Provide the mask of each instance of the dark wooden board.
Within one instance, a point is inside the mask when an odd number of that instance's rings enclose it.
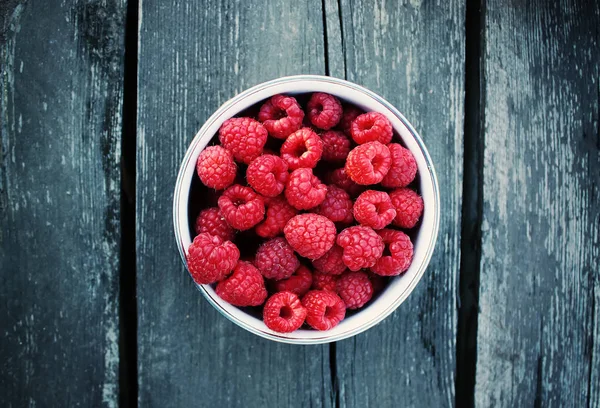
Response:
[[[14,1],[2,2],[2,36],[0,44],[0,120],[1,124],[0,185],[0,289],[2,296],[0,311],[0,405],[10,407],[57,406],[116,407],[118,402],[118,323],[120,160],[123,52],[125,6],[123,1]]]
[[[422,280],[407,301],[381,324],[358,336],[338,343],[336,357],[340,407],[454,406],[454,388],[457,286],[460,250],[460,224],[463,162],[464,48],[464,1],[456,0],[439,3],[415,0],[398,2],[366,2],[342,0],[340,12],[336,1],[326,1],[330,74],[364,85],[380,94],[396,106],[418,130],[426,143],[436,168],[441,190],[442,210],[440,232],[434,256]]]
[[[137,248],[139,331],[139,406],[280,407],[294,406],[331,407],[332,399],[328,346],[305,347],[277,344],[257,337],[236,326],[221,315],[201,296],[183,266],[176,248],[172,225],[172,194],[178,169],[188,145],[205,120],[225,101],[244,89],[263,81],[285,75],[303,73],[325,73],[321,3],[303,2],[215,2],[203,1],[171,2],[143,1],[140,10],[137,187]]]
[[[482,244],[480,306],[478,328],[475,402],[477,406],[556,406],[599,407],[600,340],[598,324],[600,287],[600,190],[600,141],[598,115],[598,93],[600,42],[598,27],[600,23],[599,3],[591,1],[534,2],[489,0],[486,6],[484,42],[484,146]]]

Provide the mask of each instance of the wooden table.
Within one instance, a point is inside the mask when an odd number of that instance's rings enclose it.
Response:
[[[1,126],[0,185],[0,405],[4,407],[86,406],[221,407],[422,407],[473,406],[600,407],[600,7],[595,1],[444,0],[365,1],[349,0],[295,1],[23,0],[0,1]],[[433,260],[418,288],[392,316],[365,333],[332,345],[302,347],[273,343],[254,336],[225,319],[201,297],[179,259],[172,232],[171,203],[177,168],[195,132],[219,105],[246,88],[269,79],[297,73],[326,74],[359,83],[384,96],[410,119],[426,141],[438,172],[443,203],[441,229]]]

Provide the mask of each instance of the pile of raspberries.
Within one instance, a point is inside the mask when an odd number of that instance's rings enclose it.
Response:
[[[201,182],[218,196],[218,206],[200,210],[195,223],[196,235],[187,252],[187,266],[197,284],[216,284],[216,294],[231,304],[240,307],[262,307],[262,317],[267,327],[277,332],[289,333],[306,324],[316,330],[330,330],[345,318],[346,310],[360,309],[385,286],[387,277],[400,275],[409,268],[413,255],[413,244],[405,231],[416,227],[423,211],[423,200],[410,186],[418,170],[412,152],[393,140],[393,129],[389,120],[379,112],[364,112],[352,105],[344,105],[334,96],[324,93],[297,96],[276,95],[243,113],[244,117],[235,117],[225,121],[218,132],[218,141],[201,152],[197,160],[197,174]],[[247,241],[261,242],[250,254],[240,250]]]

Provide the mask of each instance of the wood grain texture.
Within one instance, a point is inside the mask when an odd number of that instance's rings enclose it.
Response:
[[[341,407],[454,406],[455,347],[457,318],[456,299],[460,246],[460,225],[463,158],[464,52],[464,1],[452,1],[437,3],[416,0],[397,2],[366,2],[342,0],[339,8],[335,1],[326,1],[327,23],[341,22],[341,28],[327,26],[328,35],[340,32],[343,44],[340,50],[335,38],[328,38],[331,74],[361,84],[380,94],[402,111],[420,133],[429,149],[439,177],[442,201],[442,212],[440,232],[435,253],[422,281],[404,304],[381,324],[354,338],[340,342],[337,346],[337,372]]]
[[[597,1],[534,2],[489,0],[486,7],[484,51],[484,167],[481,278],[475,401],[477,406],[598,407],[599,369],[598,304],[600,260],[600,141],[598,116],[599,90],[599,34],[600,14]]]
[[[272,2],[188,1],[175,3],[143,0],[140,11],[137,188],[137,253],[139,329],[139,406],[289,407],[294,406],[331,407],[332,401],[328,346],[303,347],[277,344],[257,337],[236,326],[221,315],[201,296],[182,264],[175,245],[172,223],[172,194],[178,169],[188,145],[205,120],[226,100],[252,85],[284,75],[325,72],[321,3],[303,2]]]
[[[120,179],[120,148],[124,21],[124,2],[117,0],[83,1],[3,2],[3,29],[0,45],[0,118],[1,123],[0,188],[0,269],[1,289],[0,326],[2,330],[0,342],[0,405],[7,407],[62,406],[116,407],[118,399],[118,275]]]

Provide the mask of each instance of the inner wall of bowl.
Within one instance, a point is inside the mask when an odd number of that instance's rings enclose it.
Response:
[[[430,255],[437,232],[436,205],[436,188],[433,175],[420,144],[401,118],[389,109],[372,93],[352,84],[324,77],[306,79],[293,78],[277,80],[248,90],[223,105],[205,124],[196,136],[187,153],[181,168],[175,200],[175,221],[180,237],[180,250],[184,255],[192,239],[189,228],[188,205],[191,182],[195,169],[195,163],[199,154],[210,141],[224,121],[253,105],[273,95],[281,93],[292,94],[316,92],[330,93],[367,111],[376,111],[385,114],[389,119],[405,145],[414,155],[418,166],[420,189],[425,205],[420,229],[414,238],[414,259],[408,271],[401,276],[391,280],[388,286],[368,307],[342,321],[338,326],[326,332],[301,329],[289,334],[281,334],[268,329],[261,320],[220,299],[210,285],[199,285],[200,289],[211,303],[227,317],[255,334],[282,341],[309,343],[338,340],[358,333],[374,325],[392,312],[412,291],[422,274]]]

